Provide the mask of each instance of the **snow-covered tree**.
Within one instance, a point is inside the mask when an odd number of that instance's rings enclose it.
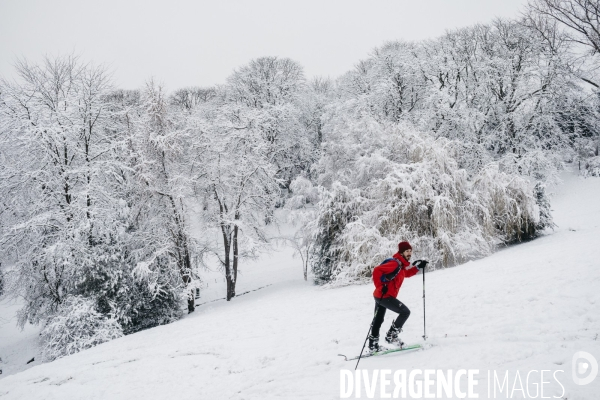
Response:
[[[571,145],[577,154],[577,160],[579,167],[584,169],[583,173],[587,173],[587,166],[592,165],[594,161],[588,161],[589,157],[598,157],[600,145],[600,108],[598,104],[600,89],[600,9],[596,1],[580,0],[531,0],[528,5],[528,10],[525,23],[533,29],[539,32],[540,36],[548,42],[554,42],[557,30],[561,32],[560,37],[570,45],[569,65],[571,70],[569,76],[574,79],[574,85],[579,89],[576,94],[562,99],[562,104],[558,111],[561,128],[570,133]]]
[[[21,78],[21,83],[3,82],[2,99],[2,122],[0,143],[2,156],[1,191],[7,198],[7,208],[3,214],[2,250],[3,258],[15,263],[9,272],[9,292],[25,297],[25,306],[20,315],[20,323],[38,322],[58,307],[69,293],[73,293],[85,279],[84,272],[99,258],[111,259],[112,245],[124,229],[124,222],[115,206],[113,173],[120,168],[119,163],[113,156],[119,143],[111,126],[110,112],[104,107],[103,98],[110,88],[108,79],[102,69],[82,65],[74,56],[54,59],[46,59],[42,65],[33,65],[23,61],[16,66]]]
[[[378,122],[358,109],[356,114],[349,115],[347,109],[340,108],[327,127],[322,157],[318,166],[321,192],[315,229],[311,263],[317,281],[351,282],[369,276],[373,267],[386,258],[399,241],[408,240],[419,250],[419,257],[431,259],[433,267],[451,265],[491,253],[496,245],[529,237],[534,234],[539,215],[531,184],[525,179],[501,172],[496,164],[490,164],[471,179],[465,169],[460,169],[453,156],[460,147],[454,142],[417,132],[411,128]]]
[[[194,281],[199,279],[194,272],[195,244],[189,232],[188,213],[185,201],[192,193],[192,184],[189,180],[186,146],[190,144],[189,133],[183,118],[169,107],[164,89],[150,80],[142,92],[139,107],[129,115],[132,121],[128,135],[129,163],[133,173],[131,177],[134,183],[129,196],[130,206],[138,217],[133,226],[135,233],[131,236],[138,242],[133,255],[136,261],[135,273],[149,282],[153,286],[157,286],[166,271],[177,271],[184,286],[188,286],[187,302],[189,312],[194,311]]]
[[[333,80],[317,77],[311,80],[303,89],[299,96],[298,106],[300,122],[303,126],[305,134],[311,145],[308,160],[305,164],[312,165],[318,158],[323,137],[323,128],[324,122],[323,117],[326,112],[327,107],[333,100],[336,94]],[[307,166],[299,176],[303,174],[311,177],[311,169]]]
[[[565,29],[571,42],[585,49],[587,57],[581,60],[591,68],[582,70],[579,78],[596,88],[600,90],[600,78],[597,71],[600,66],[600,7],[596,0],[531,0],[528,5],[529,13],[529,22],[537,26],[541,32],[545,32],[548,25],[546,21],[556,22]]]
[[[311,137],[306,125],[302,123],[302,109],[301,105],[306,88],[304,76],[302,67],[296,62],[287,58],[263,57],[254,60],[234,72],[227,80],[227,85],[223,87],[226,93],[226,103],[235,104],[241,109],[252,110],[252,115],[248,121],[253,124],[252,129],[256,129],[262,136],[261,140],[269,147],[272,162],[276,169],[277,177],[281,179],[282,187],[287,188],[295,176],[301,171],[307,170],[314,159],[314,148],[311,144]]]
[[[179,107],[184,110],[191,110],[200,105],[210,101],[216,97],[217,92],[215,88],[186,87],[188,88],[177,89],[173,94],[169,96],[169,102],[173,105]]]
[[[91,299],[78,296],[68,296],[58,307],[41,331],[40,336],[42,343],[42,355],[45,361],[51,361],[61,357],[70,355],[114,339],[123,336],[122,328],[116,319],[99,313],[95,308],[95,302]]]
[[[126,113],[139,99],[135,92],[126,94],[114,92],[104,70],[83,64],[73,57],[46,59],[41,65],[22,62],[17,65],[21,79],[17,82],[3,82],[0,103],[0,190],[5,203],[0,216],[1,257],[9,266],[6,277],[7,295],[25,299],[25,305],[19,313],[19,324],[27,322],[49,324],[70,297],[77,296],[94,302],[94,311],[106,316],[112,315],[125,333],[172,321],[180,316],[181,278],[173,263],[163,262],[150,280],[145,272],[157,262],[165,248],[156,249],[150,246],[153,233],[165,235],[166,227],[159,233],[153,220],[156,210],[144,215],[144,204],[136,201],[141,195],[141,186],[136,178],[134,156],[131,150],[134,115]]]
[[[308,277],[311,255],[315,241],[314,235],[316,220],[317,204],[319,200],[319,189],[308,179],[304,175],[300,175],[295,178],[290,187],[291,196],[286,202],[286,209],[288,213],[287,221],[295,226],[296,229],[292,236],[283,237],[284,241],[290,244],[294,249],[297,255],[301,258],[303,271],[304,280],[308,280]]]
[[[425,132],[433,132],[434,136],[460,140],[464,149],[456,156],[460,166],[473,175],[491,161],[503,158],[502,166],[521,175],[530,176],[537,180],[552,181],[561,161],[560,149],[568,148],[568,136],[561,128],[557,114],[567,99],[579,91],[572,83],[568,41],[556,30],[552,39],[547,39],[538,31],[518,21],[495,20],[491,25],[480,25],[449,32],[438,39],[417,43],[391,42],[375,50],[371,56],[339,80],[340,94],[344,99],[360,103],[377,121],[409,122]]]
[[[203,223],[212,228],[216,239],[210,246],[224,268],[227,285],[227,301],[234,297],[240,259],[253,256],[269,241],[263,229],[280,197],[279,183],[274,158],[278,153],[272,151],[272,144],[264,135],[260,119],[262,114],[254,109],[234,104],[226,103],[220,106],[212,119],[200,121],[195,132],[195,144],[194,151],[200,161],[194,176],[197,192],[203,204]]]

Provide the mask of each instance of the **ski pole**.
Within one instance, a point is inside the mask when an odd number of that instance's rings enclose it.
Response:
[[[426,316],[425,297],[425,277],[426,263],[425,266],[423,269],[423,298],[424,318],[424,333],[423,338],[426,342],[427,337],[426,334]]]

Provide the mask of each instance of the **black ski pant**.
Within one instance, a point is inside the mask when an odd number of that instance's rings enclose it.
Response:
[[[395,327],[400,330],[410,315],[410,311],[407,306],[402,303],[397,299],[393,297],[389,297],[385,298],[375,298],[375,316],[371,333],[375,337],[379,337],[380,328],[384,320],[386,309],[388,309],[399,314],[394,323]]]

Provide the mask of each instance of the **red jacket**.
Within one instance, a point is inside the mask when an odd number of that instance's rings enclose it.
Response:
[[[411,277],[417,274],[418,268],[410,265],[410,264],[400,253],[396,253],[392,257],[401,263],[401,269],[394,279],[386,283],[382,282],[381,279],[382,275],[391,273],[399,266],[398,262],[391,260],[374,268],[372,276],[376,288],[373,294],[377,299],[382,297],[382,287],[387,284],[388,289],[387,293],[383,296],[384,298],[397,296],[401,286],[405,277]]]

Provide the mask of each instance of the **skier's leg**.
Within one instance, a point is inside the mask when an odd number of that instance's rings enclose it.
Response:
[[[396,312],[398,312],[398,316],[394,323],[395,329],[396,327],[399,331],[409,317],[411,312],[405,304],[399,302],[400,304],[400,309]]]
[[[378,337],[379,335],[380,328],[384,320],[385,315],[386,311],[386,308],[380,305],[376,302],[375,305],[375,313],[376,313],[375,317],[373,321],[373,326],[371,332],[372,336]]]
[[[375,307],[375,316],[373,322],[371,332],[368,338],[369,340],[369,349],[372,351],[378,351],[380,348],[378,342],[379,338],[379,334],[380,328],[383,322],[386,310],[385,308],[379,305],[376,300]]]
[[[379,305],[383,306],[392,311],[398,313],[398,317],[396,319],[392,324],[386,335],[386,341],[389,343],[394,343],[402,346],[402,343],[398,336],[404,324],[410,315],[410,310],[405,305],[395,298],[386,298],[381,301]]]

